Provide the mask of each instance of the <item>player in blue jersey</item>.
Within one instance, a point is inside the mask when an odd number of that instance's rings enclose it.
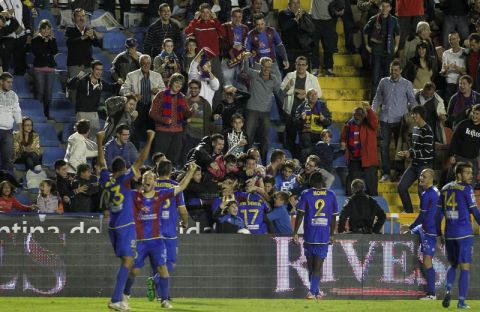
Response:
[[[221,184],[221,196],[214,199],[211,206],[211,213],[212,217],[220,207],[222,210],[226,207],[226,203],[230,201],[235,201],[238,203],[246,200],[248,193],[237,191],[236,190],[238,186],[238,178],[235,174],[229,173],[225,175],[224,179]]]
[[[268,219],[267,214],[269,210],[267,205],[260,195],[255,193],[249,193],[245,196],[241,196],[241,200],[238,204],[238,216],[243,219],[247,228],[251,234],[264,234],[268,232],[273,233],[273,227],[270,220]]]
[[[410,231],[419,235],[420,239],[421,248],[423,255],[423,263],[425,270],[425,275],[427,282],[427,292],[425,297],[419,298],[422,300],[436,300],[435,289],[435,272],[432,261],[437,243],[437,230],[436,226],[437,216],[437,206],[439,198],[439,190],[433,185],[434,179],[434,171],[431,169],[425,169],[420,173],[419,182],[420,186],[423,187],[424,191],[421,195],[420,202],[420,212],[417,218],[409,227]]]
[[[299,243],[298,231],[303,219],[303,225],[304,233],[303,237],[304,243],[304,250],[307,261],[307,265],[310,282],[310,288],[305,299],[320,299],[320,282],[322,274],[323,263],[328,253],[329,244],[333,244],[333,236],[336,224],[336,217],[338,213],[338,207],[336,198],[333,192],[325,188],[322,174],[318,172],[314,172],[310,177],[309,182],[311,188],[302,192],[296,207],[297,209],[297,214],[294,231],[294,241]]]
[[[115,157],[112,163],[112,174],[107,170],[102,143],[105,135],[103,131],[97,133],[98,159],[98,163],[101,169],[100,176],[100,184],[104,190],[104,196],[106,205],[110,212],[109,233],[110,239],[114,249],[115,255],[121,259],[121,264],[116,277],[116,281],[113,294],[108,305],[109,308],[119,311],[125,311],[129,310],[128,303],[124,301],[123,292],[130,271],[132,267],[135,253],[136,239],[130,184],[133,177],[139,172],[139,168],[142,166],[148,155],[155,135],[154,131],[149,130],[147,133],[147,141],[138,158],[127,171],[125,160],[120,157]]]
[[[455,281],[457,267],[460,267],[459,290],[459,294],[457,308],[462,309],[467,309],[471,308],[465,302],[469,280],[469,270],[472,259],[472,251],[474,239],[472,225],[470,217],[472,213],[478,225],[480,222],[480,214],[476,205],[473,191],[471,185],[473,177],[473,171],[471,163],[457,163],[455,167],[455,174],[456,180],[445,185],[442,189],[438,206],[440,210],[438,214],[437,227],[437,233],[441,234],[441,223],[444,217],[446,218],[444,238],[442,240],[445,244],[448,259],[450,266],[447,271],[446,278],[446,291],[442,304],[445,308],[449,307],[451,299],[451,290],[452,286]]]
[[[196,165],[191,163],[187,173],[180,183],[167,188],[160,189],[156,188],[156,176],[154,172],[148,171],[142,176],[142,189],[138,191],[133,191],[133,211],[135,224],[137,243],[137,252],[132,270],[124,290],[124,294],[128,297],[135,278],[140,272],[140,270],[144,265],[145,258],[149,257],[151,266],[158,273],[158,277],[154,281],[161,300],[161,305],[164,309],[172,307],[168,299],[168,289],[169,273],[166,266],[167,252],[162,236],[163,230],[163,224],[161,220],[162,212],[162,208],[165,202],[171,200],[171,197],[178,195],[187,187],[196,169]],[[155,296],[152,290],[153,295],[151,301]]]

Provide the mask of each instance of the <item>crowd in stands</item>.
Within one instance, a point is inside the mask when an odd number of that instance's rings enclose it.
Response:
[[[408,189],[426,167],[436,169],[439,184],[450,180],[453,165],[460,161],[472,162],[477,187],[480,130],[480,1],[460,0],[426,1],[408,0],[314,0],[309,12],[300,7],[300,0],[289,0],[286,8],[277,12],[272,10],[272,0],[150,1],[142,36],[125,36],[124,47],[114,54],[99,49],[106,35],[90,25],[90,17],[98,8],[96,1],[74,1],[70,6],[73,21],[62,28],[52,21],[38,18],[39,12],[50,12],[59,3],[41,2],[30,8],[20,0],[0,1],[0,120],[0,150],[3,181],[0,185],[0,212],[33,210],[48,213],[101,212],[102,192],[98,183],[97,147],[96,134],[103,129],[106,165],[111,170],[115,157],[122,157],[128,166],[133,164],[147,139],[147,129],[156,131],[150,159],[142,169],[155,168],[159,161],[169,159],[174,167],[173,178],[181,178],[189,161],[199,166],[184,194],[190,217],[216,226],[216,231],[232,233],[245,228],[252,233],[291,233],[290,216],[295,214],[295,204],[299,194],[309,187],[309,176],[316,171],[322,172],[325,188],[332,188],[340,196],[353,196],[345,205],[346,212],[352,210],[352,200],[363,204],[377,222],[357,227],[341,215],[341,231],[379,232],[386,216],[375,202],[380,183],[398,182],[398,190],[405,212],[413,214],[414,210]],[[334,120],[318,77],[337,77],[334,60],[340,44],[336,26],[340,18],[343,24],[345,54],[362,54],[363,74],[371,79],[371,95],[353,110],[348,120]],[[70,129],[65,138],[64,155],[46,163],[47,146],[36,123],[43,118],[48,123]],[[21,95],[17,87],[27,77],[32,82],[34,98],[41,109],[31,116],[23,106],[32,96]],[[103,8],[124,23],[123,13],[131,10],[130,1],[120,1],[120,16],[115,15],[115,1],[104,1]],[[54,88],[59,72],[58,51],[67,52],[62,90]],[[64,96],[61,109],[69,111],[66,124],[55,119],[59,92]],[[21,202],[15,198],[15,189],[29,190],[38,198]],[[99,51],[111,55],[111,65],[97,58]],[[140,181],[132,181],[132,187],[140,187]],[[353,9],[362,15],[354,19]],[[355,41],[356,29],[362,34]]]

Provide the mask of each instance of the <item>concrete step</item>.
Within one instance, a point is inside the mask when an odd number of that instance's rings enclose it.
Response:
[[[368,89],[371,84],[371,79],[364,77],[317,77],[321,88],[330,89]]]
[[[396,182],[381,182],[383,183],[378,183],[378,192],[381,193],[398,193],[397,188],[398,183]],[[415,183],[409,188],[409,192],[411,193],[415,193],[418,191],[417,188],[417,184]]]
[[[334,66],[333,70],[337,77],[358,77],[360,76],[365,77],[365,73],[359,68],[353,66],[343,65],[334,65]],[[371,79],[370,77],[367,78]]]
[[[345,112],[331,111],[332,113],[332,120],[333,122],[344,123],[347,121],[352,118],[352,112]]]
[[[327,104],[330,111],[343,112],[345,112],[352,113],[354,109],[362,105],[362,101],[354,100],[349,101],[347,100],[329,100]]]
[[[322,88],[323,98],[327,100],[355,100],[359,101],[364,100],[369,100],[370,89],[365,88],[359,89],[349,89],[337,88],[333,89],[329,88]]]
[[[273,9],[279,10],[279,11],[283,10],[288,7],[288,0],[274,0],[273,3]],[[300,2],[300,7],[304,10],[308,12],[310,11],[311,5],[311,1],[313,0],[303,0],[301,1]]]
[[[362,63],[360,55],[358,54],[347,55],[343,54],[337,54],[337,53],[333,55],[334,63],[334,65],[344,65],[353,66],[357,68],[362,68]]]
[[[398,193],[382,193],[381,196],[385,198],[389,205],[390,206],[402,206],[402,203]],[[419,196],[418,198],[418,193],[410,193],[411,200],[413,205],[419,205],[420,201]]]

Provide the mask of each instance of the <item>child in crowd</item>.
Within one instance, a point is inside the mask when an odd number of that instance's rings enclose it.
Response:
[[[236,113],[232,115],[231,121],[231,125],[232,129],[224,133],[224,137],[227,144],[225,144],[226,154],[231,154],[237,157],[245,151],[245,146],[248,144],[246,134],[243,130],[244,124],[244,117],[240,113]]]
[[[223,86],[224,98],[216,107],[213,112],[213,120],[221,120],[225,131],[231,124],[233,115],[237,113],[243,116],[245,109],[247,100],[250,98],[250,94],[244,91],[238,90],[234,86],[230,85]]]
[[[294,173],[296,168],[295,163],[291,160],[287,160],[284,165],[282,170],[275,178],[275,189],[278,191],[284,191],[293,192],[298,191],[300,186],[297,177]]]
[[[41,182],[39,186],[40,192],[37,198],[37,205],[39,209],[39,212],[44,213],[54,213],[63,214],[64,212],[63,205],[62,201],[58,195],[54,181],[46,179]]]
[[[164,81],[165,85],[168,85],[169,80],[171,76],[175,73],[180,73],[181,69],[181,64],[177,56],[174,51],[174,44],[171,38],[165,38],[162,45],[163,49],[159,55],[154,58],[154,71],[160,73]]]
[[[75,194],[71,202],[71,212],[83,212],[87,213],[92,212],[96,212],[98,209],[99,195],[100,191],[100,187],[96,176],[92,174],[90,166],[87,164],[80,164],[77,168],[77,174],[74,179],[72,183],[72,187],[75,191]]]
[[[195,38],[193,37],[188,37],[185,42],[185,50],[183,56],[183,61],[182,63],[184,72],[184,76],[188,76],[188,74],[184,71],[188,71],[189,68],[191,63],[195,57],[197,53],[197,42]]]
[[[345,150],[339,150],[335,151],[335,148],[330,144],[332,137],[332,133],[329,129],[324,129],[321,134],[321,140],[314,146],[312,150],[312,154],[318,156],[320,160],[319,165],[320,171],[324,177],[325,185],[326,188],[329,189],[334,181],[333,168],[333,161],[340,156],[344,154]]]
[[[9,182],[5,180],[0,183],[0,213],[8,213],[15,209],[21,211],[31,211],[37,209],[35,205],[25,205],[19,202],[14,196],[15,190],[14,186]]]
[[[272,221],[275,232],[275,234],[280,235],[292,235],[292,228],[290,216],[288,211],[288,207],[289,199],[290,195],[286,192],[281,191],[275,193],[273,197],[274,201],[273,210],[267,214],[268,220]]]

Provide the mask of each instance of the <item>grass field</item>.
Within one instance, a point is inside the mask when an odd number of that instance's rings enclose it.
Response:
[[[186,299],[175,299],[172,303],[174,308],[170,311],[227,312],[249,312],[260,311],[264,312],[327,311],[338,312],[343,311],[354,312],[369,311],[407,312],[418,311],[441,311],[456,310],[456,303],[453,299],[449,310],[442,308],[440,300],[434,301],[398,300],[325,300],[317,302],[304,300],[276,299],[207,299],[190,298]],[[70,312],[107,311],[108,298],[31,298],[5,297],[0,299],[0,312]],[[135,298],[130,301],[131,312],[137,312],[158,311],[162,310],[159,302],[150,302],[142,298]],[[480,300],[472,300],[468,302],[473,311],[480,311]]]

